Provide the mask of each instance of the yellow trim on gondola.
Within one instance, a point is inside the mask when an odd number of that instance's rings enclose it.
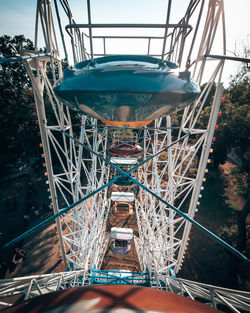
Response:
[[[133,122],[125,121],[116,121],[102,120],[102,122],[110,126],[123,127],[132,127],[130,128],[138,127],[142,127],[152,122],[152,120],[146,121],[137,121]]]

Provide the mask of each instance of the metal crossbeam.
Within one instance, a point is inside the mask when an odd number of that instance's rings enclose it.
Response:
[[[250,292],[234,290],[196,282],[169,276],[163,273],[156,277],[155,274],[151,274],[149,283],[151,287],[172,292],[196,300],[201,299],[207,303],[206,304],[215,308],[220,304],[221,304],[228,308],[230,312],[250,311]],[[0,280],[0,299],[4,299],[0,304],[0,308],[11,306],[15,297],[24,295],[27,300],[42,294],[44,294],[58,290],[62,290],[71,287],[87,286],[91,284],[91,274],[87,271],[80,270],[80,271],[65,272],[52,274],[36,275],[23,277],[4,279]],[[100,276],[100,279],[115,279],[119,278],[115,276],[116,272],[110,274],[105,272],[101,275],[102,271],[97,271]],[[143,280],[148,277],[148,272],[143,273],[131,273],[134,278]],[[120,271],[116,271],[120,275]]]

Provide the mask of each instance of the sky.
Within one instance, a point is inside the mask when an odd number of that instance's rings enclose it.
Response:
[[[166,19],[167,0],[91,0],[92,23],[165,23]],[[26,37],[34,41],[35,24],[36,0],[0,0],[0,36],[5,35],[12,36],[22,34]],[[250,0],[224,0],[226,25],[227,43],[227,54],[231,56],[233,52],[241,53],[243,43],[249,47],[250,41],[250,20],[249,16],[250,8]],[[75,20],[79,23],[87,23],[86,4],[86,0],[68,0]],[[183,16],[188,0],[173,0],[172,20],[169,22],[176,23]],[[238,62],[227,61],[225,66],[223,78],[225,85],[228,83],[229,77],[237,72],[240,66]]]

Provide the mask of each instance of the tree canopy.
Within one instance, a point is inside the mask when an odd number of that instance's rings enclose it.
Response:
[[[38,130],[38,126],[35,127],[36,114],[34,109],[35,105],[32,95],[31,82],[24,66],[21,62],[15,62],[11,63],[6,63],[1,65],[0,72],[0,108],[1,112],[0,119],[1,128],[0,137],[0,147],[3,154],[15,154],[20,155],[26,151],[32,151],[37,145],[38,140],[34,133]],[[0,37],[0,57],[15,57],[16,52],[23,48],[30,50],[34,50],[34,46],[31,40],[25,38],[23,35],[12,37],[4,36]]]
[[[212,158],[214,167],[218,167],[220,164],[224,164],[228,157],[229,153],[231,153],[235,161],[239,166],[241,170],[250,174],[250,112],[249,108],[250,100],[250,95],[249,91],[250,85],[250,78],[249,69],[245,66],[243,66],[239,73],[233,77],[232,77],[228,88],[224,90],[224,95],[220,110],[222,114],[218,119],[218,126],[215,133],[216,140],[213,145],[214,151]],[[199,122],[201,126],[205,126],[209,117],[213,97],[210,95],[209,100],[202,113]]]
[[[38,146],[39,140],[36,135],[39,130],[38,125],[35,124],[36,116],[34,99],[32,96],[31,82],[25,68],[21,62],[14,62],[1,65],[0,71],[0,104],[1,110],[0,121],[1,125],[0,140],[1,151],[4,151],[6,154],[11,153],[21,154],[26,151],[32,152],[34,148]],[[240,166],[241,170],[250,173],[250,147],[249,143],[250,125],[250,112],[249,108],[250,96],[249,90],[250,84],[250,78],[248,66],[242,66],[240,72],[232,78],[228,88],[224,91],[225,100],[221,105],[222,116],[218,118],[219,129],[215,132],[216,140],[214,146],[213,163],[216,167],[226,161],[229,152],[233,152]],[[34,50],[33,42],[21,35],[12,37],[4,36],[0,37],[0,57],[10,57],[15,56],[20,49]],[[213,86],[212,90],[201,116],[200,121],[201,126],[206,124],[211,107],[212,96],[215,86]]]

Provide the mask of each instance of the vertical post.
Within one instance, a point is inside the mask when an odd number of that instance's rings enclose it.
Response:
[[[164,59],[166,44],[167,37],[168,33],[168,29],[167,25],[169,24],[170,14],[171,8],[171,4],[172,0],[169,0],[168,3],[168,9],[167,13],[166,26],[165,30],[163,43],[162,52],[161,60],[163,60]]]
[[[49,145],[47,123],[44,106],[43,95],[43,84],[40,79],[40,70],[42,66],[46,66],[46,61],[38,61],[36,69],[38,74],[38,78],[35,78],[29,66],[28,61],[24,61],[25,66],[28,73],[31,79],[34,91],[35,96],[35,100],[39,124],[45,159],[47,171],[47,175],[50,189],[51,199],[53,207],[54,214],[58,213],[58,204],[57,200],[55,184],[53,176],[53,171],[51,158]],[[57,227],[60,246],[63,260],[65,267],[67,266],[67,261],[62,235],[63,237],[61,225],[59,217],[55,219]]]
[[[172,178],[173,171],[173,164],[172,147],[171,147],[167,150],[168,152],[168,176],[169,178],[168,182],[169,188],[169,197],[168,201],[173,205],[174,198],[173,177]],[[170,258],[174,260],[174,252],[173,248],[174,238],[174,225],[173,223],[175,214],[173,210],[169,210],[169,218],[170,224],[168,228],[169,229],[170,243]],[[168,114],[167,119],[167,145],[170,146],[172,142],[171,133],[171,118]]]
[[[150,55],[150,50],[151,38],[148,38],[148,48],[147,55]]]
[[[87,4],[88,16],[89,32],[90,48],[91,60],[92,62],[94,58],[93,57],[93,39],[92,34],[91,19],[91,15],[90,0],[87,0]]]

